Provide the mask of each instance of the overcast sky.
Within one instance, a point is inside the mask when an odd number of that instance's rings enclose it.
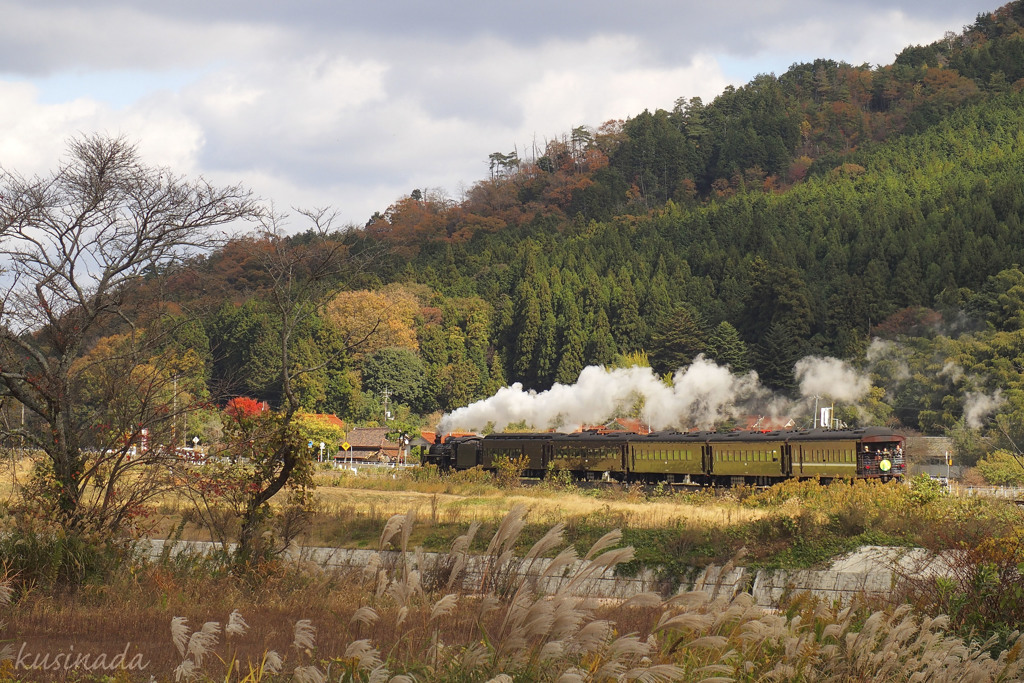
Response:
[[[580,125],[597,126],[610,119],[624,119],[648,109],[671,108],[678,97],[712,99],[728,84],[741,85],[760,73],[782,74],[791,64],[823,57],[859,64],[889,64],[904,45],[929,43],[1000,6],[979,0],[707,0],[560,1],[380,0],[171,0],[163,2],[121,0],[0,1],[0,166],[26,174],[43,173],[57,165],[67,137],[80,133],[123,134],[137,142],[146,161],[222,183],[243,183],[278,207],[335,207],[344,221],[359,224],[416,188],[441,189],[453,198],[487,174],[489,153],[527,150]]]

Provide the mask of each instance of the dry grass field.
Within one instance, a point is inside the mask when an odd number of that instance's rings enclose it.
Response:
[[[38,535],[10,523],[0,543],[0,680],[301,682],[520,681],[892,681],[1007,681],[1024,679],[1024,645],[1014,627],[1024,613],[1019,566],[1024,566],[1023,514],[1011,506],[950,499],[932,486],[791,482],[766,490],[684,493],[624,487],[594,491],[568,484],[502,488],[481,472],[446,478],[416,470],[405,475],[357,478],[319,475],[311,527],[296,540],[302,544],[402,550],[400,556],[380,554],[366,568],[339,572],[279,559],[241,566],[219,557],[185,556],[152,562],[130,557],[123,544],[81,546],[57,535]],[[624,602],[589,600],[567,588],[541,592],[518,568],[532,557],[554,558],[552,572],[567,572],[568,587],[607,567],[660,566],[670,575],[697,561],[723,561],[741,547],[756,562],[807,567],[852,545],[881,542],[968,548],[949,585],[925,581],[895,589],[890,600],[841,607],[800,598],[767,612],[745,595],[711,600],[704,594],[646,594]],[[150,510],[155,535],[202,539],[207,532],[192,522],[185,498],[169,493]],[[482,557],[488,568],[481,582],[468,589],[459,579],[469,553]],[[8,463],[0,503],[9,503],[29,463]],[[418,547],[442,553],[436,564],[423,564]]]

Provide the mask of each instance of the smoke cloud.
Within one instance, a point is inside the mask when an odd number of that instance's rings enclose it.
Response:
[[[961,382],[964,379],[965,373],[962,367],[953,361],[947,361],[939,372],[939,376],[946,377],[954,384]]]
[[[778,417],[806,409],[805,402],[794,402],[776,395],[761,385],[755,371],[739,376],[701,355],[690,366],[677,370],[670,382],[665,382],[648,367],[608,368],[593,366],[585,368],[574,385],[555,384],[551,389],[541,392],[527,391],[518,383],[501,389],[493,396],[456,410],[442,418],[439,429],[442,434],[457,431],[481,431],[490,424],[499,432],[511,424],[524,422],[533,429],[544,430],[574,431],[584,425],[602,424],[639,406],[640,418],[653,429],[708,429],[726,419],[755,414]],[[867,393],[871,382],[847,364],[837,358],[805,358],[795,367],[803,396],[828,396],[841,401],[856,401]]]
[[[1001,390],[997,390],[990,395],[979,392],[968,392],[964,398],[964,419],[968,427],[975,429],[981,429],[986,418],[997,410],[1004,402]]]
[[[853,403],[863,398],[870,391],[871,383],[870,378],[860,373],[847,363],[836,358],[811,356],[800,360],[795,364],[795,375],[798,382],[801,395],[805,397],[828,397],[835,400]]]

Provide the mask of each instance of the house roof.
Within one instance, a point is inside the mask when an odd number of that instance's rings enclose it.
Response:
[[[364,449],[369,448],[377,449],[382,448],[397,448],[397,443],[387,440],[388,428],[356,428],[349,431],[346,438],[349,444],[354,448]]]
[[[777,417],[755,415],[751,415],[740,418],[737,422],[737,429],[752,431],[770,431],[794,428],[795,424],[793,419],[787,416]]]
[[[421,438],[430,444],[435,444],[437,441],[438,433],[435,431],[430,431],[424,430],[420,432]],[[442,435],[445,439],[450,438],[464,436],[475,436],[476,432],[456,431],[449,432]]]
[[[651,429],[648,425],[638,418],[616,418],[604,424],[590,425],[582,425],[579,431],[591,431],[614,432],[623,431],[643,434],[650,433]]]

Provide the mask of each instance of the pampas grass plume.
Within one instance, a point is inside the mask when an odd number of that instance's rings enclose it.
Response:
[[[229,616],[229,618],[224,630],[226,636],[242,636],[248,631],[249,627],[248,625],[236,608]]]
[[[304,651],[309,655],[315,646],[315,639],[316,629],[309,619],[301,619],[295,623],[293,645],[297,650]]]

